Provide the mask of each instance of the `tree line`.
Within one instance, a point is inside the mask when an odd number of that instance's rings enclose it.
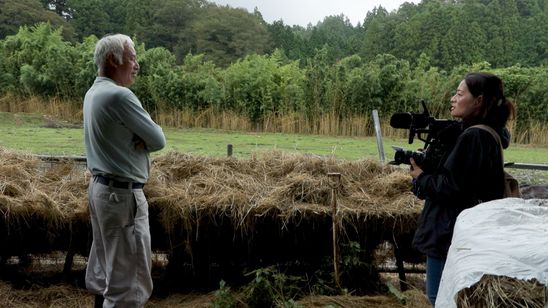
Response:
[[[415,65],[389,54],[380,54],[369,60],[356,55],[346,57],[333,64],[329,61],[327,48],[318,49],[313,58],[302,64],[297,60],[289,60],[281,50],[275,50],[271,55],[248,55],[225,67],[221,67],[206,59],[203,54],[186,56],[181,64],[177,63],[175,55],[164,47],[146,48],[144,44],[137,41],[137,52],[141,70],[133,89],[147,107],[153,110],[166,106],[179,110],[198,111],[208,109],[233,112],[244,115],[254,123],[260,123],[267,116],[292,113],[303,114],[312,120],[327,112],[342,117],[366,114],[375,109],[387,114],[394,112],[417,110],[419,99],[429,100],[432,111],[439,116],[447,116],[448,103],[458,83],[468,70],[489,70],[499,74],[505,81],[508,94],[517,104],[519,112],[518,124],[523,126],[532,121],[545,125],[548,121],[548,112],[545,107],[548,100],[548,69],[544,67],[531,68],[519,66],[494,69],[486,62],[458,66],[448,72],[432,65],[428,56],[422,53]],[[22,27],[16,35],[11,35],[0,41],[0,91],[4,93],[11,92],[26,96],[61,97],[79,103],[96,76],[96,68],[93,62],[93,49],[98,38],[93,35],[85,38],[81,43],[71,43],[64,40],[60,30],[49,24],[40,24],[32,27]]]
[[[487,6],[499,1],[476,0],[445,2],[430,0],[417,5],[403,4],[397,12],[383,14],[380,8],[369,14],[363,25],[343,27],[329,36],[318,29],[345,17],[339,16],[327,18],[316,26],[306,29],[283,26],[282,21],[267,25],[258,12],[250,14],[243,10],[220,7],[202,2],[194,8],[205,10],[208,6],[220,14],[225,10],[246,14],[264,28],[275,27],[288,30],[287,40],[277,39],[287,43],[268,52],[255,50],[227,41],[231,33],[243,28],[203,26],[203,31],[210,31],[208,35],[226,43],[225,47],[207,47],[203,52],[195,53],[173,45],[157,46],[145,40],[146,35],[134,35],[141,71],[133,89],[149,110],[181,110],[198,113],[202,111],[229,112],[243,116],[260,128],[265,119],[278,116],[298,115],[307,118],[312,125],[325,114],[341,119],[368,114],[375,108],[385,115],[401,111],[419,111],[418,101],[426,99],[434,116],[448,118],[448,102],[465,72],[481,70],[491,71],[501,76],[505,82],[508,95],[518,106],[517,133],[527,133],[532,126],[546,128],[548,121],[548,69],[544,66],[546,46],[536,49],[544,52],[537,62],[513,62],[508,66],[492,64],[483,58],[464,60],[448,68],[439,64],[440,59],[426,50],[416,55],[403,56],[385,52],[380,47],[380,42],[391,43],[379,34],[388,28],[380,20],[392,20],[403,11],[414,9],[418,12],[425,7],[462,9],[475,3],[479,6]],[[13,93],[23,96],[58,97],[80,104],[83,96],[97,74],[93,60],[93,48],[102,31],[89,35],[77,34],[75,21],[80,11],[64,5],[73,5],[80,0],[47,1],[49,9],[44,11],[62,19],[63,28],[53,22],[23,25],[13,34],[7,35],[0,40],[0,94]],[[290,44],[292,37],[305,37],[306,32],[309,38],[320,37],[331,44],[320,44],[313,48],[307,44]],[[189,39],[190,32],[178,31],[155,32],[158,42],[177,33],[182,41]],[[379,44],[371,44],[352,36],[357,29],[368,29],[367,35],[377,37]],[[435,39],[412,36],[414,44],[430,45],[436,53],[441,53],[440,44],[433,48]],[[506,0],[499,3],[530,3],[529,16],[539,16],[533,8],[541,8],[542,1],[522,1]],[[359,43],[379,50],[364,53],[349,46]],[[260,39],[240,32],[242,44]],[[167,3],[183,5],[186,1],[158,1],[158,6]],[[461,37],[469,37],[468,27],[461,27]],[[110,9],[103,12],[105,16],[116,10]],[[221,62],[223,52],[230,57]],[[201,37],[196,29],[193,39]],[[108,3],[104,0],[96,0],[92,3]],[[73,33],[66,34],[72,24]],[[459,50],[461,54],[467,54],[467,49]],[[408,20],[407,27],[412,25],[412,18]],[[178,13],[170,20],[175,23]],[[225,19],[215,18],[217,24]],[[150,29],[163,28],[157,24]],[[139,19],[135,23],[143,24],[144,20]],[[536,43],[543,37],[530,40]],[[141,4],[157,3],[153,0]],[[135,1],[133,10],[139,9]],[[546,20],[539,26],[546,27]],[[127,27],[123,23],[115,27]],[[119,1],[110,1],[113,6]],[[147,12],[155,16],[154,10]],[[263,42],[262,46],[273,46]],[[544,6],[540,12],[546,13]]]
[[[390,12],[380,6],[367,13],[363,21],[354,27],[344,15],[329,16],[315,25],[310,24],[306,27],[285,25],[282,19],[267,24],[259,11],[249,12],[243,9],[217,5],[204,0],[0,0],[0,38],[17,33],[19,26],[47,21],[56,26],[63,26],[63,38],[71,42],[78,42],[91,35],[100,37],[108,33],[121,32],[136,38],[148,48],[164,47],[175,55],[177,63],[181,63],[188,54],[203,54],[206,60],[225,67],[237,60],[252,54],[270,54],[277,49],[282,51],[289,60],[300,60],[302,65],[315,56],[317,50],[326,48],[328,61],[332,64],[348,56],[357,55],[366,60],[372,60],[377,54],[391,54],[414,65],[422,54],[428,56],[432,65],[447,70],[459,65],[486,61],[496,68],[518,65],[532,67],[548,64],[546,51],[548,40],[548,3],[544,0],[422,0],[419,4],[403,3],[398,10]]]

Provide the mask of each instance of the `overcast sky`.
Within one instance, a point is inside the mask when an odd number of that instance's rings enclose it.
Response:
[[[401,4],[405,2],[419,3],[421,0],[209,0],[220,5],[227,5],[237,8],[245,8],[251,13],[256,6],[266,22],[270,23],[281,19],[287,25],[300,25],[305,27],[310,23],[314,25],[323,20],[325,16],[337,15],[344,14],[350,21],[355,26],[358,22],[362,23],[368,11],[372,10],[379,5],[390,11],[398,9]]]

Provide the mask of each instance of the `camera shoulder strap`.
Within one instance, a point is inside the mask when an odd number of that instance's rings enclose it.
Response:
[[[477,124],[479,125],[474,125],[469,128],[471,128],[475,127],[488,131],[495,139],[501,148],[501,156],[503,152],[502,143],[499,135],[494,129],[487,125],[483,124]]]
[[[519,182],[511,175],[505,171],[504,172],[505,180],[505,188],[504,197],[514,197],[521,198],[521,193],[519,187]],[[504,170],[504,164],[503,150],[502,143],[500,137],[496,131],[489,126],[483,124],[479,124],[470,127],[470,128],[475,127],[486,130],[486,131],[490,132],[500,146],[501,158],[502,158],[503,170]]]

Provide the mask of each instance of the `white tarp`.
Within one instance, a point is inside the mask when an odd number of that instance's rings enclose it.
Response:
[[[506,276],[524,280],[535,278],[541,283],[548,286],[548,199],[530,199],[508,198],[484,203],[464,211],[458,216],[451,245],[448,254],[436,302],[436,307],[448,308],[456,307],[455,296],[462,289],[469,287],[480,280],[484,274],[488,274]]]

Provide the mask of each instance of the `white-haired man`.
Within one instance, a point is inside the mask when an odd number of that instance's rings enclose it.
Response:
[[[94,54],[94,61],[98,68],[98,75],[85,96],[83,109],[85,146],[87,159],[87,167],[92,175],[89,186],[89,205],[93,235],[93,239],[86,271],[86,288],[96,295],[94,307],[143,307],[152,293],[150,232],[148,217],[148,205],[143,192],[143,187],[149,176],[149,153],[164,148],[166,141],[162,129],[151,118],[135,95],[128,87],[132,85],[139,68],[136,58],[136,53],[132,39],[123,34],[107,35],[97,42]]]

